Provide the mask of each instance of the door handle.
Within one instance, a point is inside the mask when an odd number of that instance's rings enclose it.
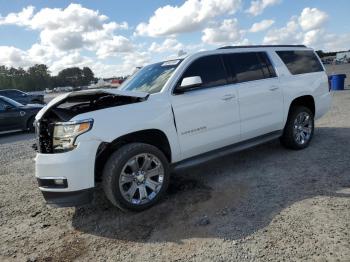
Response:
[[[227,94],[225,95],[221,98],[222,100],[227,101],[235,98],[236,97],[235,94]]]
[[[279,87],[277,86],[273,86],[268,89],[271,91],[275,91],[279,89]]]

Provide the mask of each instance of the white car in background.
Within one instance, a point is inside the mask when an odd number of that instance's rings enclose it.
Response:
[[[226,47],[211,51],[199,52],[182,59],[167,61],[145,66],[124,83],[119,89],[82,91],[64,94],[51,101],[36,117],[37,146],[36,171],[39,187],[48,203],[57,206],[70,206],[88,203],[92,198],[96,181],[102,181],[105,194],[112,204],[123,209],[142,210],[153,205],[163,197],[168,186],[171,170],[186,167],[278,138],[284,146],[297,150],[306,148],[312,140],[314,129],[314,120],[326,113],[330,107],[331,99],[328,81],[324,68],[315,52],[304,46],[260,46]]]

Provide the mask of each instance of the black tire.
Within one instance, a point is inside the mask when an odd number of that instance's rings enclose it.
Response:
[[[310,109],[306,107],[302,106],[295,106],[290,109],[290,110],[286,124],[284,129],[283,134],[280,139],[282,145],[286,147],[287,148],[295,150],[300,150],[306,148],[310,143],[312,139],[314,131],[314,115]],[[305,113],[310,116],[311,126],[311,133],[308,139],[303,143],[298,143],[295,134],[294,124],[296,120],[296,119],[301,113]]]
[[[169,179],[170,173],[168,160],[165,156],[162,151],[155,147],[151,145],[142,143],[132,143],[123,146],[114,152],[109,158],[104,168],[102,178],[102,185],[106,196],[111,203],[115,206],[123,210],[141,211],[146,209],[152,206],[161,200],[166,192],[169,183]],[[164,172],[164,176],[162,186],[158,193],[153,199],[146,203],[142,204],[137,204],[131,203],[124,198],[120,189],[119,182],[122,170],[124,166],[131,159],[135,156],[139,154],[146,154],[152,154],[158,158],[161,163],[163,167]]]
[[[27,131],[32,133],[35,132],[34,121],[35,121],[35,117],[33,116],[29,118],[27,122]]]

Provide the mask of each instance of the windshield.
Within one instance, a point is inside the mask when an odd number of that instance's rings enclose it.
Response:
[[[130,91],[139,91],[146,92],[152,94],[161,91],[161,90],[166,82],[170,77],[182,60],[172,60],[170,61],[162,62],[146,66],[141,69],[127,80],[126,82],[121,85],[120,89]]]
[[[15,107],[19,107],[24,106],[20,103],[17,103],[19,102],[13,100],[6,97],[2,97],[3,100],[11,105]]]

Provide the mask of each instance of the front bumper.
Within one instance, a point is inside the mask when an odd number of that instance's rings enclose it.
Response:
[[[72,206],[85,204],[92,200],[92,190],[95,186],[95,162],[96,154],[100,141],[91,140],[87,141],[79,142],[77,146],[74,150],[65,153],[47,154],[38,153],[35,158],[36,174],[39,184],[39,188],[42,192],[47,203],[56,206]],[[61,186],[54,184],[55,179],[60,180],[64,180]]]
[[[42,193],[47,204],[54,207],[67,207],[78,206],[86,204],[88,204],[92,201],[93,197],[93,189],[91,188],[92,189],[87,189],[83,190],[67,192],[56,192],[42,191]]]

